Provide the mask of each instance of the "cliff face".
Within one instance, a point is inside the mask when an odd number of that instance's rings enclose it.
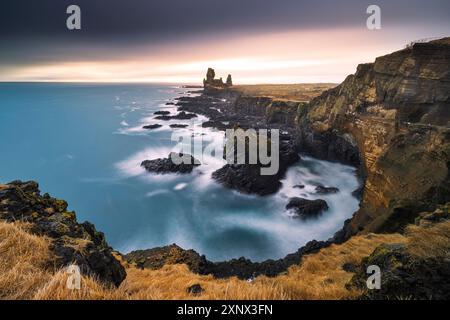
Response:
[[[359,231],[393,231],[412,221],[421,211],[432,209],[439,203],[450,201],[450,38],[437,41],[417,44],[409,48],[376,59],[375,63],[359,65],[355,74],[348,76],[341,85],[325,92],[320,96],[312,100],[309,105],[299,108],[297,113],[298,141],[303,150],[319,157],[359,165],[365,179],[365,185],[361,207],[344,229],[346,237]]]

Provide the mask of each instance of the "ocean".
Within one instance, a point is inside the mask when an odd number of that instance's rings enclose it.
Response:
[[[245,195],[226,189],[211,179],[211,173],[222,165],[217,159],[208,159],[208,164],[197,167],[190,175],[157,175],[146,172],[139,166],[142,160],[166,157],[177,143],[171,138],[174,133],[191,135],[196,139],[203,139],[204,143],[219,143],[223,133],[213,129],[201,129],[201,122],[208,119],[200,116],[193,122],[185,120],[158,121],[154,119],[154,112],[162,109],[176,113],[176,106],[164,104],[187,92],[182,86],[149,84],[78,84],[56,83],[0,83],[0,184],[15,180],[35,180],[39,182],[41,191],[68,201],[70,210],[75,210],[79,222],[87,220],[95,224],[97,229],[105,233],[108,243],[115,249],[124,253],[138,249],[145,249],[175,243],[186,249],[194,249],[214,262],[244,256],[255,261],[280,258],[295,251],[310,240],[324,240],[333,235],[358,208],[358,200],[350,194],[358,187],[355,168],[302,156],[302,160],[289,169],[280,191],[275,195],[264,197]],[[306,221],[296,219],[284,208],[291,197],[296,196],[312,199],[323,198],[331,208],[319,218]],[[319,184],[340,188],[340,193],[318,196],[313,190]],[[161,129],[145,130],[142,125],[161,123]],[[191,125],[184,129],[168,127],[174,123]],[[299,184],[305,185],[304,189],[293,188]]]

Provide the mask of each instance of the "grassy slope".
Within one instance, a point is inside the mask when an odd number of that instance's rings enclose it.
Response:
[[[260,277],[251,282],[244,281],[234,278],[217,280],[210,276],[202,276],[191,273],[185,265],[166,266],[159,270],[143,270],[127,265],[127,278],[118,289],[105,287],[100,282],[88,277],[83,277],[81,290],[67,290],[66,283],[68,275],[62,270],[54,270],[48,248],[50,239],[38,237],[27,232],[26,224],[0,222],[0,299],[7,299],[343,299],[356,297],[360,292],[346,290],[345,285],[354,274],[342,270],[343,263],[357,263],[382,243],[395,243],[404,242],[405,238],[399,234],[383,235],[368,235],[355,237],[341,245],[333,245],[305,258],[301,266],[292,266],[286,274],[274,278]],[[194,296],[186,292],[186,288],[196,283],[200,284],[205,290],[200,296]]]

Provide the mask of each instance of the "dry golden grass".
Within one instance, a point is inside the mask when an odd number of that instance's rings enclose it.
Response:
[[[320,95],[324,91],[337,86],[337,84],[327,83],[305,83],[303,84],[271,84],[249,85],[237,85],[233,86],[233,90],[238,91],[249,96],[264,96],[279,100],[286,100],[304,102],[309,101],[313,98]]]
[[[33,297],[38,288],[51,279],[51,274],[46,270],[46,266],[51,259],[49,249],[48,251],[49,241],[45,238],[32,235],[26,231],[26,226],[16,223],[6,223],[0,222],[0,299],[29,299]]]
[[[191,273],[185,265],[168,265],[158,270],[142,270],[126,264],[127,278],[119,288],[106,287],[91,277],[82,277],[80,290],[68,290],[66,284],[69,275],[63,270],[55,271],[47,267],[51,259],[48,249],[49,243],[48,239],[31,235],[19,225],[0,222],[0,298],[7,299],[204,299],[234,299],[241,300],[264,299],[345,299],[357,296],[358,292],[346,290],[345,285],[352,277],[352,273],[345,272],[342,268],[343,263],[358,263],[364,257],[368,255],[380,244],[405,242],[405,238],[399,235],[367,235],[355,237],[343,244],[330,246],[313,255],[306,256],[300,266],[293,266],[283,275],[273,278],[261,276],[249,282],[235,278],[223,279],[215,279],[211,276],[203,276]],[[185,289],[194,284],[200,284],[205,291],[200,295],[189,294]]]
[[[408,249],[409,253],[421,258],[430,258],[437,257],[450,258],[450,221],[441,223],[435,224],[427,228],[420,227],[412,225],[407,228],[406,233],[408,237]]]
[[[350,291],[345,288],[345,284],[349,282],[353,274],[343,270],[341,266],[347,263],[358,264],[362,259],[372,253],[375,248],[380,245],[386,243],[403,243],[406,239],[398,234],[369,234],[351,238],[350,240],[340,245],[333,245],[320,251],[319,253],[306,256],[300,266],[295,266],[291,267],[286,275],[282,275],[272,279],[265,279],[266,282],[275,282],[281,286],[290,299],[305,300],[311,300],[324,299],[329,300],[354,298],[360,294],[356,291]]]

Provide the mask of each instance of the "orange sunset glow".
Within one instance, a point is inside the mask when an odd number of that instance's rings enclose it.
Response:
[[[312,82],[340,82],[349,74],[354,72],[354,66],[359,63],[370,62],[383,53],[400,49],[398,43],[407,43],[418,37],[428,36],[425,29],[411,37],[401,29],[396,29],[388,35],[369,31],[363,28],[355,29],[296,30],[267,33],[255,33],[232,36],[220,36],[216,39],[197,37],[175,43],[167,42],[155,48],[150,45],[132,49],[126,54],[109,54],[108,58],[84,59],[82,55],[76,59],[39,64],[24,65],[1,73],[0,80],[19,81],[56,81],[79,82],[152,82],[175,83],[200,83],[204,70],[211,66],[215,68],[219,76],[232,73],[237,82],[244,84],[249,83],[289,83]]]

